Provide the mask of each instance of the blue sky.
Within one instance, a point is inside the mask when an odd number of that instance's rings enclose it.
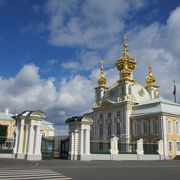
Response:
[[[177,82],[177,97],[179,93],[180,83],[179,73],[180,67],[180,55],[179,51],[180,45],[180,4],[178,0],[165,1],[161,0],[113,0],[109,1],[101,0],[85,0],[87,1],[76,0],[0,0],[0,87],[0,110],[3,111],[6,107],[10,107],[11,113],[20,112],[25,109],[42,109],[47,113],[49,120],[57,124],[62,125],[67,117],[85,112],[92,107],[94,100],[94,88],[96,85],[99,72],[100,61],[104,59],[105,65],[105,73],[110,86],[118,77],[118,72],[114,66],[115,60],[121,55],[123,40],[123,35],[127,33],[130,54],[136,58],[138,62],[138,66],[135,71],[135,79],[145,85],[145,80],[148,64],[152,64],[154,74],[157,79],[157,85],[161,86],[161,95],[169,100],[173,99],[172,94],[173,79]]]

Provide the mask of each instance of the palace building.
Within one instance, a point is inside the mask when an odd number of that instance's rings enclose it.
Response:
[[[180,104],[166,100],[160,97],[160,87],[156,83],[156,79],[153,74],[152,67],[149,65],[147,76],[145,79],[146,84],[145,86],[138,83],[133,76],[133,72],[136,67],[137,61],[129,55],[128,48],[127,39],[125,35],[124,40],[124,46],[122,56],[116,60],[115,65],[119,72],[119,79],[110,86],[107,86],[107,82],[105,77],[103,65],[101,66],[100,75],[98,81],[98,85],[95,89],[95,103],[91,113],[84,114],[94,120],[91,131],[91,140],[106,141],[113,135],[119,138],[118,142],[127,143],[135,143],[138,139],[142,138],[145,143],[156,143],[162,139],[164,151],[166,157],[173,157],[176,155],[180,154]]]

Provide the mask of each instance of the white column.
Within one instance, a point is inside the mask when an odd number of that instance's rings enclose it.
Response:
[[[88,155],[90,154],[90,130],[89,129],[85,129],[85,154]]]
[[[28,140],[29,132],[28,134],[29,130],[29,125],[26,125],[25,129],[26,127],[26,132],[25,130],[26,133],[25,138],[25,142],[24,147],[25,145],[24,149],[24,153],[26,154],[27,152]]]
[[[69,155],[70,155],[69,159],[73,160],[74,152],[74,132],[71,131],[70,133],[70,137],[69,150]]]
[[[74,160],[77,160],[78,153],[79,147],[79,142],[78,144],[79,140],[79,135],[77,130],[75,130],[74,135]]]
[[[130,139],[130,110],[128,110],[128,106],[125,110],[125,123],[126,121],[125,125],[125,129],[126,139],[126,143],[129,143]]]
[[[84,129],[81,128],[80,131],[80,144],[79,142],[80,155],[83,155],[84,153]]]
[[[15,132],[15,136],[14,139],[15,137],[15,142],[13,150],[13,154],[16,154],[17,153],[18,141],[19,133],[17,128]]]
[[[32,155],[33,153],[33,149],[34,141],[33,143],[34,139],[34,126],[32,125],[30,125],[29,130],[28,144],[27,155]]]
[[[34,154],[37,155],[41,155],[41,140],[40,127],[38,124],[36,128],[36,132],[35,135],[36,133],[35,144],[35,149]]]
[[[19,127],[19,133],[18,140],[19,138],[18,143],[17,153],[19,154],[22,154],[23,144],[23,136],[24,126],[21,124]]]

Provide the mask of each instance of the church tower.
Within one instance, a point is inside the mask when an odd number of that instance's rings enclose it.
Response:
[[[106,83],[107,83],[106,79],[105,78],[104,71],[103,62],[101,62],[100,76],[98,80],[98,87],[95,88],[95,94],[96,98],[95,96],[96,101],[95,106],[101,105],[100,104],[102,101],[102,97],[103,99],[104,94],[108,88]]]
[[[119,70],[120,78],[118,82],[119,82],[119,90],[120,98],[118,98],[122,101],[125,100],[129,100],[134,101],[134,96],[132,94],[132,90],[134,83],[133,76],[133,72],[136,66],[136,60],[134,58],[130,57],[128,50],[127,37],[125,34],[124,39],[124,47],[122,55],[118,60],[116,60],[115,64],[118,70]]]
[[[152,68],[150,65],[148,68],[148,76],[146,77],[146,81],[147,85],[146,88],[149,93],[151,99],[159,98],[159,86],[155,86],[155,82],[156,80],[152,73]]]

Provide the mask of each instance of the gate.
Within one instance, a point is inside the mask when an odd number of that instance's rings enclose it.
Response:
[[[156,143],[145,143],[143,144],[144,154],[158,154],[158,144]]]
[[[48,160],[53,159],[54,153],[54,139],[50,139],[43,137],[42,136],[41,150],[42,156],[42,160]]]
[[[68,139],[62,140],[61,139],[60,153],[60,158],[63,159],[68,159],[69,145],[69,137]]]

